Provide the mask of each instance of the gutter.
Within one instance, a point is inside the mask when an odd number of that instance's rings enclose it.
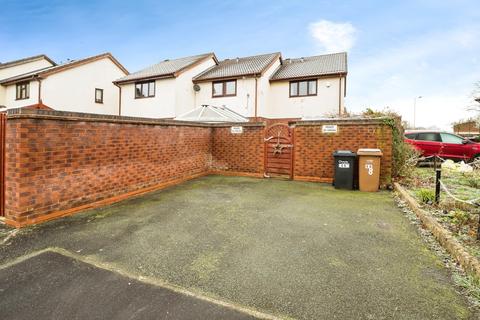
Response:
[[[260,73],[247,73],[249,74],[244,74],[228,76],[211,78],[205,79],[192,79],[193,84],[197,83],[210,82],[228,80],[240,79],[245,78],[260,77],[263,75]]]
[[[280,78],[274,79],[270,78],[269,81],[270,82],[290,81],[301,80],[317,79],[322,78],[334,78],[340,76],[340,77],[344,77],[348,76],[346,72],[341,72],[337,73],[326,74],[314,75],[309,75],[294,77]]]
[[[175,74],[173,73],[169,73],[171,74],[168,74],[156,76],[145,77],[132,79],[126,80],[113,81],[114,84],[116,85],[120,85],[133,83],[140,82],[144,82],[152,80],[159,80],[164,79],[175,78]]]

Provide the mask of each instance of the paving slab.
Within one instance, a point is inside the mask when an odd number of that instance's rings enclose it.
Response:
[[[415,228],[396,206],[390,192],[368,193],[335,190],[331,186],[314,183],[233,177],[209,176],[190,181],[174,187],[35,227],[23,229],[0,247],[0,265],[29,253],[54,246],[111,265],[133,275],[153,278],[236,305],[283,317],[299,319],[477,319],[478,315],[453,284],[450,273],[436,255],[429,250]]]

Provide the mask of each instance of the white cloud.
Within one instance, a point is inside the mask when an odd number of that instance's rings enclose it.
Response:
[[[436,126],[446,130],[452,130],[451,123],[457,120],[472,116],[472,113],[467,111],[467,107],[471,104],[470,99],[471,92],[480,72],[480,65],[474,61],[479,44],[471,41],[480,37],[480,29],[466,26],[445,32],[421,33],[413,37],[408,38],[392,47],[386,47],[358,57],[351,57],[349,67],[349,90],[347,98],[347,109],[357,113],[368,106],[380,109],[387,106],[401,113],[405,121],[413,122],[413,98],[422,94],[423,98],[417,102],[417,126],[429,127]]]
[[[315,40],[322,53],[327,53],[344,51],[348,51],[355,44],[355,36],[356,30],[352,24],[347,22],[343,23],[338,23],[326,20],[321,20],[315,23],[311,23],[309,27],[311,35]]]

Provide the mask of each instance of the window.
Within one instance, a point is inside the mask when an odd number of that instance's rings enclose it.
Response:
[[[155,95],[155,81],[151,81],[147,82],[137,83],[135,85],[135,98],[143,98],[154,97]]]
[[[29,97],[29,82],[23,82],[21,83],[17,83],[16,88],[16,100],[28,99]]]
[[[307,80],[305,81],[291,81],[290,84],[290,97],[316,96],[317,94],[317,80]]]
[[[103,103],[103,89],[96,88],[95,91],[95,102],[98,103]]]
[[[409,139],[415,140],[416,138],[416,133],[411,133],[409,134],[405,134],[405,137]]]
[[[212,97],[221,97],[232,96],[236,96],[236,87],[237,83],[236,80],[226,80],[228,81],[224,81],[214,82],[212,84]]]
[[[430,132],[425,132],[423,133],[418,133],[417,138],[417,140],[430,141],[434,141],[439,142],[441,141],[440,136],[438,133]]]
[[[463,144],[464,139],[458,136],[452,134],[444,133],[439,134],[441,135],[442,142],[446,143],[457,144]]]

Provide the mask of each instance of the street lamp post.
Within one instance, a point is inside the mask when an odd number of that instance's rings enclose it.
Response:
[[[421,99],[423,97],[421,96],[416,96],[414,99],[414,114],[413,125],[413,129],[416,129],[416,105],[417,99]]]

